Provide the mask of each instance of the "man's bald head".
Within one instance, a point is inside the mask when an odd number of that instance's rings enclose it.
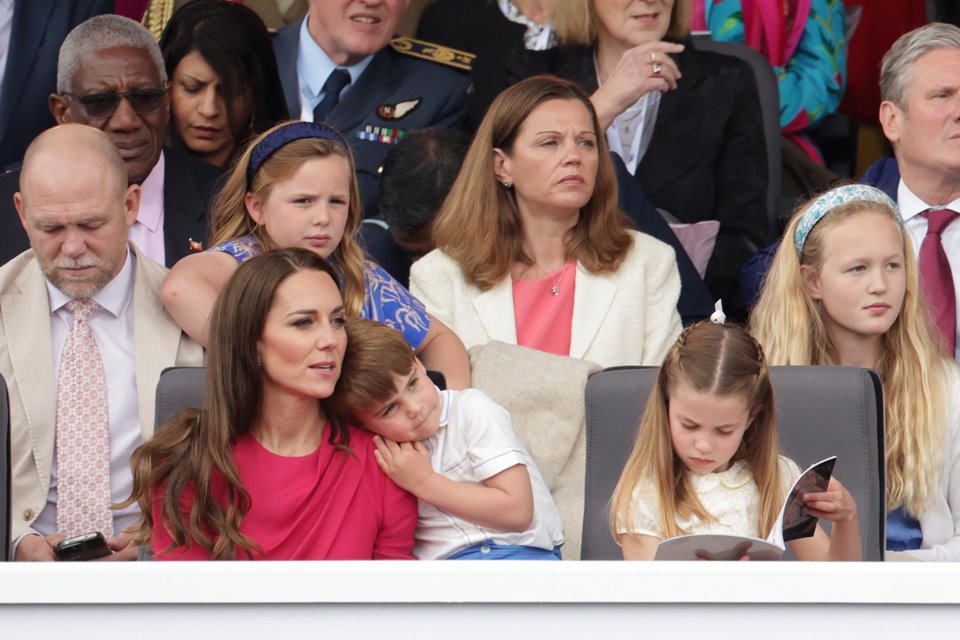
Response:
[[[122,268],[127,251],[127,230],[136,218],[140,194],[138,185],[127,186],[127,174],[122,158],[106,134],[94,128],[77,124],[66,124],[48,130],[36,138],[27,149],[20,175],[20,192],[14,195],[14,202],[42,271],[51,283],[66,294],[76,298],[90,297],[105,286]]]
[[[58,181],[64,178],[70,181],[93,179],[109,187],[115,193],[122,193],[127,188],[127,176],[123,161],[109,137],[101,131],[85,125],[67,124],[51,128],[39,135],[27,148],[20,173],[20,193],[29,192],[30,181],[38,185],[63,183]]]

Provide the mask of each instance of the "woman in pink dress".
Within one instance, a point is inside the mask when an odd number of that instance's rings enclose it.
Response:
[[[323,408],[338,379],[347,339],[344,328],[346,313],[334,272],[320,256],[301,248],[266,252],[243,263],[230,278],[218,299],[211,317],[204,409],[184,411],[137,450],[132,459],[135,478],[133,497],[145,516],[137,535],[140,543],[151,543],[157,560],[197,559],[365,559],[410,558],[417,515],[416,500],[387,479],[376,463],[371,434],[340,423]]]

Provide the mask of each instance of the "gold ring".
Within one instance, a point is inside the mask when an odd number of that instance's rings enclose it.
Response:
[[[654,62],[652,65],[652,75],[655,76],[659,76],[662,70],[662,65],[658,62]]]
[[[652,51],[650,53],[651,61],[654,65],[655,64],[657,63],[657,59],[656,52]]]

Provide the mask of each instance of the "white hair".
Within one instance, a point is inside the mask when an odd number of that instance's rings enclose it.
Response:
[[[77,73],[79,60],[85,53],[120,47],[129,47],[142,49],[148,52],[157,70],[161,82],[166,82],[167,76],[160,48],[150,31],[140,24],[128,18],[113,14],[105,14],[88,19],[71,30],[64,40],[59,51],[57,70],[57,92],[62,94],[71,90],[71,78]]]

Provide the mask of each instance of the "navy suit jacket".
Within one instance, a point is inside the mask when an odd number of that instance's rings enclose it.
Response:
[[[222,170],[179,150],[164,147],[165,166],[164,187],[164,222],[165,258],[166,266],[170,267],[181,258],[197,250],[191,248],[191,241],[201,243],[205,249],[209,234],[208,205],[218,185]],[[19,169],[0,175],[0,265],[4,264],[30,247],[27,235],[21,224],[13,202],[13,194],[19,190]]]
[[[432,126],[459,127],[467,111],[467,94],[470,83],[470,73],[446,65],[401,54],[389,45],[375,55],[368,66],[325,121],[342,133],[353,149],[365,218],[378,212],[377,189],[380,169],[391,144],[359,138],[370,128],[383,127],[408,132]],[[299,118],[301,111],[297,70],[297,59],[301,21],[282,28],[273,42],[290,117]],[[378,115],[378,107],[419,99],[417,106],[400,118],[389,120]]]
[[[114,0],[16,0],[14,10],[8,58],[0,96],[0,171],[20,161],[28,145],[37,134],[56,124],[48,107],[48,96],[56,91],[56,72],[59,49],[65,37],[73,27],[93,16],[113,12]]]

